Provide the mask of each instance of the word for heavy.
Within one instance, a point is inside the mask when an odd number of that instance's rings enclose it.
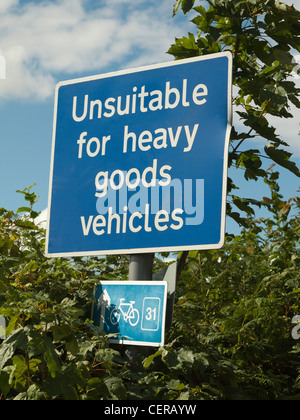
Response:
[[[132,152],[136,152],[137,149],[144,152],[149,151],[152,147],[157,150],[166,148],[169,146],[173,148],[177,147],[178,143],[182,145],[183,149],[183,152],[189,152],[192,148],[199,128],[199,124],[196,124],[192,127],[187,125],[183,126],[179,126],[174,129],[172,127],[155,129],[153,134],[148,130],[144,130],[139,135],[129,130],[129,126],[125,125],[123,139],[123,153]],[[82,132],[77,142],[78,146],[78,159],[81,159],[85,154],[89,157],[93,158],[101,154],[101,156],[105,156],[106,152],[107,142],[112,139],[110,135],[103,136],[101,140],[97,137],[92,137],[87,140],[88,132]]]

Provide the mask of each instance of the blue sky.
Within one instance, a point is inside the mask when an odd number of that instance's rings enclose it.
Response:
[[[37,209],[42,210],[47,207],[54,98],[55,85],[58,81],[174,60],[166,52],[176,37],[184,36],[190,31],[194,31],[194,25],[189,22],[190,16],[185,17],[180,13],[172,19],[173,0],[88,0],[0,0],[0,54],[6,58],[6,79],[0,79],[0,139],[1,143],[0,160],[0,207],[15,210],[24,204],[22,196],[14,192],[36,183],[34,190],[40,197]],[[291,145],[290,151],[294,153],[294,161],[300,166],[299,110],[293,109],[294,119],[285,121],[272,121],[285,141]],[[288,198],[297,194],[297,190],[300,186],[299,178],[282,169],[281,192]],[[262,184],[241,182],[242,190],[241,195],[258,198],[269,193]],[[300,9],[300,0],[294,0],[294,5]],[[234,229],[229,221],[229,230]],[[300,80],[296,80],[299,87]]]

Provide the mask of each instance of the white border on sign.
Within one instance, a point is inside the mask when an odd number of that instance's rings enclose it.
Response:
[[[152,281],[154,280],[146,281],[135,281],[130,280],[126,281],[100,281],[97,285],[117,285],[128,286],[126,285],[133,286],[135,285],[140,286],[145,285],[150,286],[154,286],[156,285],[164,287],[164,297],[162,307],[162,323],[161,336],[161,340],[162,341],[158,342],[136,341],[123,339],[117,339],[109,338],[109,342],[116,344],[136,345],[143,346],[159,347],[164,345],[165,333],[166,312],[167,306],[167,301],[168,283],[165,281]],[[95,298],[92,307],[91,315],[91,319],[93,319],[94,310],[95,306]],[[94,287],[94,297],[95,295],[95,291],[97,284]]]
[[[95,256],[125,254],[150,253],[163,252],[173,252],[197,250],[219,249],[223,247],[225,240],[226,205],[227,189],[228,154],[232,121],[232,54],[228,51],[217,53],[175,61],[156,64],[132,69],[128,69],[104,74],[80,78],[59,82],[56,86],[54,108],[53,129],[49,186],[48,203],[48,216],[47,220],[45,254],[48,258],[58,257],[89,256]],[[228,110],[223,161],[223,186],[222,197],[220,241],[216,244],[209,244],[178,246],[155,247],[147,248],[132,248],[108,250],[97,250],[73,252],[50,253],[48,249],[49,247],[49,238],[51,211],[51,204],[55,146],[59,87],[63,86],[91,81],[114,77],[117,76],[168,67],[183,65],[189,63],[214,59],[227,56],[228,60]]]

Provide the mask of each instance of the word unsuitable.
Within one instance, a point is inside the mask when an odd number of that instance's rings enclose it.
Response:
[[[83,122],[86,118],[90,120],[104,118],[110,118],[116,115],[122,116],[124,115],[135,114],[138,112],[145,113],[151,111],[160,111],[164,109],[173,109],[180,105],[188,108],[191,104],[200,105],[206,104],[208,92],[207,86],[203,84],[199,84],[194,87],[190,97],[188,95],[188,81],[184,78],[181,90],[171,86],[170,82],[166,82],[164,91],[156,89],[151,91],[146,90],[146,85],[141,87],[139,93],[137,93],[138,89],[135,85],[132,89],[132,93],[127,94],[125,97],[120,96],[116,97],[109,97],[105,99],[90,100],[89,95],[85,95],[82,110],[81,112],[77,110],[78,106],[78,97],[74,95],[73,100],[72,117],[75,122]]]

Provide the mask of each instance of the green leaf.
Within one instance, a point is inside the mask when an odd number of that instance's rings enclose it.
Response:
[[[34,224],[36,223],[27,220],[17,219],[15,221],[15,225],[22,228],[30,230],[39,230],[39,228]]]
[[[161,349],[159,350],[155,353],[151,354],[153,355],[148,356],[144,362],[144,368],[146,368],[147,369],[151,364],[156,357],[160,356],[163,352],[163,350]]]
[[[179,8],[182,0],[176,0],[176,1],[173,7],[173,17],[176,15]]]
[[[195,36],[191,33],[190,32],[188,37],[184,37],[175,40],[175,44],[172,45],[168,51],[168,53],[173,55],[178,59],[182,58],[198,56],[199,54],[199,48],[196,43],[195,38]]]
[[[30,190],[36,185],[35,183],[30,186],[31,187],[26,188],[23,190],[18,190],[15,192],[19,193],[24,194],[24,197],[26,201],[30,201],[29,202],[32,207],[38,200],[39,196],[34,193],[31,193]]]
[[[245,198],[241,198],[234,196],[233,197],[233,201],[236,206],[242,211],[244,211],[249,214],[255,215],[255,214],[254,210],[250,207],[250,204],[260,207],[265,205],[265,203],[261,201],[255,199]]]
[[[39,387],[36,385],[34,384],[30,386],[26,392],[19,393],[14,399],[15,400],[40,400],[45,399],[46,395],[45,393],[41,391]]]
[[[9,392],[11,388],[9,381],[10,380],[10,376],[6,371],[2,370],[0,372],[0,394],[4,394],[5,397]]]
[[[24,388],[26,388],[28,384],[28,378],[26,374],[27,370],[28,369],[26,360],[24,356],[22,355],[17,355],[13,357],[13,365],[15,368],[14,376],[15,382],[22,386]]]
[[[178,10],[181,5],[181,8],[184,14],[188,13],[193,7],[195,0],[176,0],[176,1],[173,7],[173,17],[175,16],[178,11]]]
[[[45,337],[43,344],[43,347],[45,358],[50,374],[52,378],[55,378],[60,371],[61,367],[59,359],[57,355],[53,346],[52,342],[49,337]]]
[[[193,365],[195,358],[194,353],[189,349],[181,348],[178,354],[178,358],[180,362],[190,364],[188,365]]]
[[[112,398],[112,399],[119,400],[126,400],[127,398],[127,392],[125,387],[120,377],[112,377],[111,378],[107,378],[103,381],[107,387]]]
[[[67,324],[64,324],[60,325],[53,327],[52,331],[53,333],[53,337],[54,341],[60,341],[69,337],[72,335],[72,328]]]
[[[17,213],[26,212],[31,212],[31,208],[29,207],[20,207],[19,209],[18,207]]]
[[[185,385],[184,384],[180,382],[180,380],[173,379],[167,383],[167,387],[168,389],[181,391],[181,390],[185,389]]]
[[[4,367],[7,362],[11,359],[17,349],[23,351],[24,351],[27,346],[28,342],[28,335],[27,337],[28,329],[26,328],[20,328],[16,330],[9,336],[4,340],[0,347],[0,371]]]
[[[193,6],[195,2],[195,0],[182,0],[182,10],[184,14],[188,13],[193,7]]]
[[[300,177],[300,173],[298,168],[296,164],[295,163],[290,161],[290,156],[291,158],[292,154],[286,151],[281,149],[277,149],[272,143],[269,143],[264,149],[266,153],[272,160],[293,173],[297,176]]]

